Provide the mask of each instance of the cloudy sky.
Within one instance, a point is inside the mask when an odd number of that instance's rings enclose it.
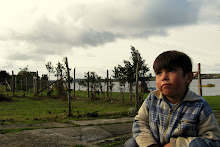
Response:
[[[103,77],[106,75],[106,70],[109,70],[112,75],[112,69],[119,64],[123,66],[123,60],[128,60],[131,55],[130,50],[131,46],[135,47],[146,61],[152,72],[152,65],[155,58],[164,51],[171,50],[177,50],[185,52],[192,58],[194,70],[197,70],[197,64],[201,63],[202,73],[220,73],[220,0],[118,0],[21,0],[17,1],[13,0],[0,0],[0,52],[1,56],[0,61],[0,70],[5,70],[11,74],[12,69],[17,74],[20,68],[28,67],[29,71],[39,71],[40,75],[48,73],[44,65],[50,60],[55,67],[59,60],[61,63],[64,57],[68,57],[70,69],[76,68],[76,78],[83,77],[85,72],[92,71]],[[73,75],[73,69],[70,74]]]

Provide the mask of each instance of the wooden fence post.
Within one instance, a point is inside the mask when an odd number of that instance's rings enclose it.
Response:
[[[28,77],[26,77],[26,92],[28,95]]]
[[[74,99],[75,97],[75,82],[76,84],[75,77],[75,67],[74,70]]]
[[[70,118],[71,114],[71,100],[70,96],[71,92],[70,87],[70,76],[68,64],[68,60],[66,56],[65,60],[66,59],[65,63],[66,63],[67,72],[68,82],[68,97],[69,109],[69,113],[68,115]]]
[[[32,83],[33,89],[33,93],[36,94],[36,77],[32,77]]]
[[[22,75],[21,77],[21,93],[23,90],[23,82],[22,84],[23,80]]]
[[[15,86],[14,73],[12,70],[12,89],[13,95],[14,97]]]
[[[38,93],[38,70],[36,73],[36,93]]]
[[[138,99],[139,101],[138,94],[138,81],[139,81],[138,77],[139,79],[138,74],[138,64],[137,62],[136,69],[136,112],[138,112]]]
[[[14,91],[16,91],[17,83],[17,76],[14,76]]]
[[[201,74],[201,66],[199,62],[198,67],[198,79],[199,91],[199,95],[202,96],[202,87]]]
[[[40,80],[40,85],[41,97],[42,95],[42,77]]]
[[[107,69],[107,99],[109,96],[109,73]]]
[[[90,97],[89,94],[89,78],[90,80],[89,76],[90,76],[88,71],[87,76],[87,87],[88,85],[87,89],[87,93],[88,99]]]

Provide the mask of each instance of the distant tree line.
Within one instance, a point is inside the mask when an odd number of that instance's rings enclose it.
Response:
[[[97,73],[93,71],[89,71],[85,73],[84,78],[79,81],[80,85],[87,87],[88,91],[88,97],[92,99],[96,99],[97,95],[101,95],[102,99],[106,97],[111,98],[112,91],[115,81],[119,82],[121,88],[121,92],[122,100],[124,100],[125,84],[127,83],[129,84],[130,100],[131,102],[133,98],[134,91],[133,87],[136,85],[138,86],[138,90],[140,94],[140,101],[143,96],[143,92],[147,92],[147,83],[152,76],[148,74],[149,68],[142,57],[138,50],[135,49],[135,47],[131,46],[131,56],[128,60],[124,60],[124,65],[118,65],[114,67],[113,74],[108,78],[108,69],[106,78],[101,77]],[[21,86],[27,84],[25,79],[27,78],[32,79],[31,83],[33,83],[34,78],[37,79],[41,79],[46,82],[42,83],[43,87],[47,87],[48,92],[48,96],[54,89],[56,90],[56,95],[60,97],[64,96],[65,98],[67,95],[66,91],[67,83],[67,78],[68,80],[67,74],[68,70],[72,70],[70,69],[67,70],[65,60],[62,62],[58,62],[55,67],[54,67],[50,61],[45,64],[45,66],[48,72],[48,75],[42,75],[42,77],[36,76],[36,72],[32,72],[28,71],[28,66],[23,68],[19,68],[20,70],[17,75],[14,76],[21,81],[20,85],[20,89],[24,91],[28,89],[24,86]],[[6,80],[12,77],[5,71],[0,71],[0,82],[4,82]],[[53,74],[57,77],[56,83],[53,89],[52,86],[48,86],[49,84],[51,74]],[[70,77],[70,80],[72,83],[75,82],[75,77]],[[104,88],[105,86],[107,90],[107,97],[105,94]],[[138,77],[138,83],[135,83],[137,75]],[[110,92],[110,96],[109,94],[108,92]],[[74,71],[75,73],[75,68]]]
[[[149,72],[149,68],[146,63],[145,65],[145,60],[141,57],[140,53],[132,46],[131,47],[131,55],[130,60],[124,60],[124,65],[118,65],[114,67],[113,73],[112,77],[114,80],[107,78],[103,78],[99,76],[94,72],[91,72],[85,73],[84,79],[79,82],[79,84],[89,88],[91,89],[91,98],[96,98],[96,94],[102,94],[102,97],[104,97],[103,88],[102,90],[103,87],[101,83],[106,83],[107,87],[108,90],[108,87],[111,93],[114,85],[113,81],[115,81],[119,82],[119,83],[122,88],[120,89],[122,98],[122,101],[124,101],[125,86],[127,82],[129,84],[130,100],[131,101],[132,101],[134,92],[133,92],[135,84],[137,73],[138,75],[140,84],[139,85],[140,101],[142,101],[143,96],[144,92],[148,92],[147,83],[151,77],[151,74],[147,74],[148,70]],[[136,72],[136,69],[138,69],[138,72]]]
[[[126,82],[129,84],[130,97],[130,101],[132,101],[133,94],[133,88],[136,83],[135,83],[137,75],[139,77],[140,85],[141,86],[137,85],[140,89],[139,88],[140,96],[140,101],[142,101],[144,91],[145,92],[147,92],[148,88],[147,87],[147,80],[148,82],[151,77],[151,74],[147,74],[148,70],[149,72],[149,68],[146,63],[145,65],[145,60],[142,58],[140,53],[132,46],[131,47],[131,55],[130,60],[124,60],[124,66],[121,65],[115,66],[113,71],[114,73],[113,77],[118,80],[121,86],[124,87]],[[124,98],[124,96],[121,97]],[[136,72],[137,71],[139,72]]]

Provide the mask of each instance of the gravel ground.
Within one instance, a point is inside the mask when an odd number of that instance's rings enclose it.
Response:
[[[49,122],[47,123],[25,124],[13,125],[0,125],[0,130],[16,129],[21,128],[25,128],[27,129],[19,132],[13,133],[0,134],[0,147],[21,147],[25,146],[42,147],[62,147],[75,146],[80,145],[86,147],[94,147],[98,146],[105,145],[119,141],[123,142],[132,136],[131,131],[132,124],[133,118],[127,118],[113,119],[103,119],[84,121],[71,121],[68,123]],[[215,113],[215,116],[219,125],[220,125],[220,113]],[[119,144],[114,147],[123,147],[123,143]]]
[[[85,121],[71,121],[67,124],[53,122],[51,123],[28,124],[18,125],[0,125],[0,130],[21,128],[34,129],[32,130],[24,130],[20,132],[12,133],[0,134],[0,146],[3,147],[26,146],[41,147],[45,147],[54,146],[52,147],[60,146],[58,147],[67,146],[71,146],[82,145],[87,147],[99,146],[111,142],[111,143],[122,138],[124,139],[124,141],[131,137],[131,130],[133,118],[122,118],[118,119],[104,119]],[[123,146],[123,144],[119,144],[118,146]]]

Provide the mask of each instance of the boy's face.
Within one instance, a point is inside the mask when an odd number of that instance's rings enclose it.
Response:
[[[181,101],[185,93],[187,85],[188,85],[191,83],[192,79],[193,78],[191,73],[188,73],[184,76],[182,68],[173,68],[171,69],[163,69],[155,73],[156,75],[156,83],[157,87],[168,99],[171,103],[173,102],[175,103]]]

